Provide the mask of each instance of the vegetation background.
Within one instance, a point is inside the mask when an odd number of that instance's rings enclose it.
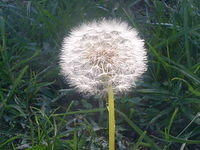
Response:
[[[138,82],[137,88],[130,93],[121,97],[116,97],[117,115],[117,149],[124,150],[200,150],[200,144],[200,32],[200,1],[196,0],[0,0],[0,150],[16,150],[20,149],[35,150],[94,150],[107,149],[108,145],[108,136],[107,113],[105,106],[100,107],[98,98],[92,97],[85,98],[67,85],[59,72],[58,62],[60,49],[63,37],[66,36],[71,28],[85,21],[96,19],[103,17],[110,18],[120,18],[139,30],[140,36],[145,39],[149,57],[149,68],[142,81]]]

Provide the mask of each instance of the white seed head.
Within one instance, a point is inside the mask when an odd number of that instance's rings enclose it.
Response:
[[[75,28],[71,31],[69,36],[64,39],[61,51],[60,59],[61,73],[67,78],[69,83],[80,91],[84,93],[88,93],[92,95],[97,94],[104,94],[108,86],[112,86],[115,93],[123,92],[131,89],[131,87],[134,87],[136,81],[147,69],[147,61],[146,50],[144,47],[144,41],[139,38],[137,31],[129,26],[126,22],[122,22],[117,20],[108,20],[104,19],[100,21],[94,21],[89,23],[85,23]]]

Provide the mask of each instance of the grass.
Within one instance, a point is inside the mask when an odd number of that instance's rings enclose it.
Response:
[[[199,15],[200,2],[193,0],[162,1],[158,0],[134,0],[126,1],[118,0],[114,1],[76,0],[38,0],[34,1],[16,0],[11,1],[5,0],[0,2],[0,123],[0,149],[5,150],[9,149],[46,150],[53,150],[102,149],[107,149],[108,145],[108,135],[107,114],[105,107],[99,107],[98,100],[93,97],[85,98],[69,87],[64,81],[62,77],[59,73],[58,61],[59,51],[63,38],[73,26],[80,24],[82,22],[102,17],[119,18],[128,22],[140,31],[140,35],[145,39],[149,57],[149,70],[144,76],[143,81],[138,82],[138,87],[126,96],[116,97],[117,117],[117,130],[116,137],[117,149],[124,150],[128,149],[133,150],[138,150],[144,148],[152,150],[180,150],[200,149],[200,75],[200,49],[199,45],[200,33],[200,13]]]

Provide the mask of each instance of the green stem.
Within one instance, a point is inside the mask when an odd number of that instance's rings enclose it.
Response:
[[[109,150],[115,150],[115,115],[114,100],[114,95],[112,87],[108,87],[108,107],[107,107],[109,115]]]

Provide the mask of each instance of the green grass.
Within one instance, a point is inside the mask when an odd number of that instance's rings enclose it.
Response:
[[[140,36],[145,39],[148,51],[149,63],[149,68],[142,81],[138,82],[137,88],[127,95],[122,97],[116,97],[117,138],[116,142],[119,150],[138,150],[144,148],[152,150],[174,150],[181,149],[183,150],[200,149],[200,53],[200,2],[196,0],[171,0],[167,1],[153,0],[133,0],[125,1],[119,0],[111,1],[101,0],[97,1],[93,0],[36,0],[32,1],[18,0],[5,0],[0,2],[0,149],[5,150],[11,149],[44,150],[53,150],[102,149],[107,149],[108,145],[108,137],[107,112],[105,106],[100,108],[98,100],[93,97],[85,98],[69,87],[59,73],[59,68],[58,64],[59,52],[63,37],[67,34],[72,27],[86,21],[103,17],[110,18],[121,18],[140,31]]]

